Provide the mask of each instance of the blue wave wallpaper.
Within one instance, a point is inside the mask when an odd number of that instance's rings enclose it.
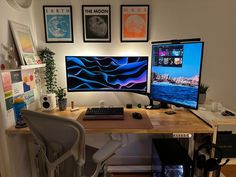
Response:
[[[147,88],[147,79],[148,61],[148,57],[104,57],[100,56],[98,57],[76,56],[66,56],[66,61],[67,83],[67,88],[69,92],[80,91],[127,91],[142,92],[146,92]]]

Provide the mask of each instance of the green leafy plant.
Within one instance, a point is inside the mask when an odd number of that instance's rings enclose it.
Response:
[[[65,100],[66,93],[65,88],[60,87],[56,87],[58,88],[54,90],[55,93],[57,98],[58,98],[59,101],[63,100],[64,98]]]
[[[199,92],[205,94],[207,91],[209,87],[208,85],[201,83],[199,88]]]
[[[44,80],[45,78],[47,91],[49,93],[54,93],[54,89],[55,90],[57,85],[56,74],[56,65],[54,59],[54,57],[55,53],[48,48],[47,47],[43,49],[39,51],[38,50],[38,54],[42,61],[46,64],[45,71],[45,75]]]

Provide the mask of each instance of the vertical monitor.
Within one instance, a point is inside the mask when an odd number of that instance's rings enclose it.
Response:
[[[166,103],[174,104],[174,105],[186,107],[193,109],[198,109],[198,100],[200,80],[201,70],[201,65],[203,53],[204,42],[192,42],[192,43],[170,44],[153,44],[152,49],[152,57],[151,76],[150,95],[151,99]]]
[[[140,57],[133,56],[127,57],[116,56],[112,57],[102,56],[97,57],[93,56],[65,56],[66,64],[67,88],[68,92],[87,91],[122,91],[139,92],[146,93],[147,89],[147,78],[148,60],[148,56]]]

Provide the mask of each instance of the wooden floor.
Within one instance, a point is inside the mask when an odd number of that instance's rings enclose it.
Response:
[[[221,170],[221,171],[225,176],[226,177],[236,177],[236,165],[225,165],[227,166],[223,166]]]
[[[223,173],[225,177],[236,177],[236,165],[227,165],[223,167],[222,166],[221,172]],[[112,174],[111,177],[149,177],[153,176],[151,174],[141,173],[118,173],[116,174]]]

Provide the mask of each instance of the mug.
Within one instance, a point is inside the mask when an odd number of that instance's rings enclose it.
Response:
[[[213,102],[211,105],[211,111],[214,112],[220,112],[222,109],[222,104],[218,102]]]

